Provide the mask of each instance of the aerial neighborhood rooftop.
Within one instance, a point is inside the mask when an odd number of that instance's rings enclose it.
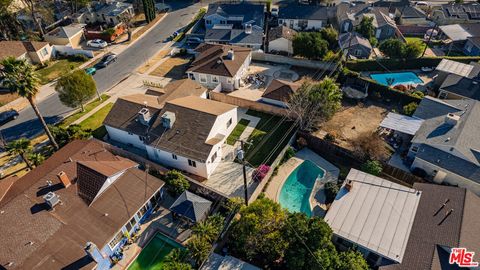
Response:
[[[255,270],[259,269],[312,270],[416,269],[421,270],[478,269],[480,260],[480,78],[480,4],[475,1],[415,1],[407,0],[327,1],[299,0],[278,1],[96,0],[89,1],[15,0],[0,4],[0,259],[0,269]]]

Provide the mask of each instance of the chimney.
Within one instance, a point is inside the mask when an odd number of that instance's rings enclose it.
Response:
[[[457,124],[460,119],[460,116],[450,113],[445,117],[445,124],[449,125],[454,126]]]
[[[245,27],[245,33],[247,34],[251,34],[252,32],[252,28],[253,28],[251,24],[246,24]]]
[[[346,187],[347,191],[351,191],[351,190],[353,187],[353,181],[351,180],[347,180],[346,184],[345,185],[345,189]]]
[[[227,55],[227,57],[228,59],[233,61],[234,59],[234,53],[233,49],[229,49]]]
[[[95,244],[91,242],[87,242],[87,243],[84,249],[87,255],[92,258],[95,262],[99,263],[100,262],[104,259],[104,257],[101,252]]]
[[[61,172],[57,174],[58,179],[59,179],[64,186],[66,188],[67,188],[71,185],[71,181],[70,180],[64,171],[61,171]]]
[[[149,126],[149,123],[151,119],[151,115],[148,108],[143,108],[139,111],[138,116],[138,120],[144,125]]]

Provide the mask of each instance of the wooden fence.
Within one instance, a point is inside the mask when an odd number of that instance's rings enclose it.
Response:
[[[263,103],[232,96],[222,93],[211,91],[209,94],[210,99],[233,105],[239,106],[240,107],[272,114],[283,116],[285,116],[289,113],[286,109]]]
[[[307,143],[307,145],[311,150],[320,155],[333,164],[347,164],[351,167],[360,169],[361,165],[367,161],[367,158],[355,154],[351,151],[342,147],[329,142],[307,133],[299,131],[298,136],[304,139]],[[381,162],[383,170],[380,176],[410,187],[417,182],[422,183],[426,180],[392,166],[384,162]]]

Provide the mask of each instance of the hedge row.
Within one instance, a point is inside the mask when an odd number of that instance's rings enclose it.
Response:
[[[422,67],[435,67],[439,64],[442,59],[448,59],[464,63],[469,63],[472,61],[480,61],[480,57],[423,57],[425,58],[409,59],[373,59],[350,61],[346,63],[346,67],[351,70],[356,71],[385,71],[386,69],[391,70],[418,69]]]
[[[421,98],[416,97],[409,94],[384,85],[378,83],[373,80],[368,78],[361,77],[357,80],[362,80],[369,83],[368,92],[368,98],[380,100],[389,100],[397,102],[402,106],[414,102],[418,104],[421,100]]]

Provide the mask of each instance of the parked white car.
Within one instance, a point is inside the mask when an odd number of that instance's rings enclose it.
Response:
[[[95,40],[91,40],[87,41],[87,46],[97,48],[104,48],[108,46],[108,43],[106,41],[99,39],[93,39]]]

